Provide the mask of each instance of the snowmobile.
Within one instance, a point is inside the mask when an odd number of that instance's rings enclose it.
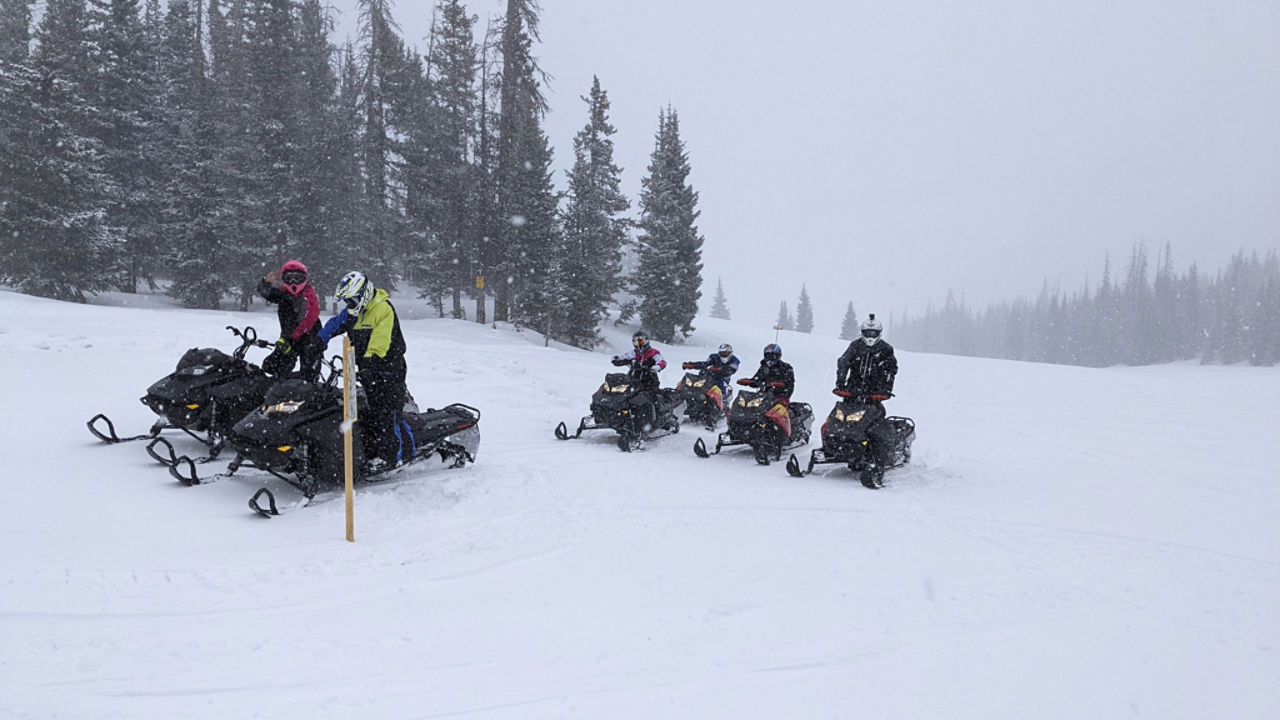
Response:
[[[620,450],[630,452],[640,448],[644,441],[679,432],[680,422],[678,414],[682,399],[674,389],[655,387],[644,389],[645,383],[656,385],[650,374],[657,374],[652,369],[621,360],[617,365],[633,365],[628,373],[606,373],[603,384],[593,394],[590,408],[591,414],[582,418],[575,433],[570,435],[564,422],[559,423],[555,429],[555,436],[561,440],[577,439],[586,431],[599,430],[615,430],[618,434],[617,444]]]
[[[798,459],[792,454],[786,465],[787,472],[794,477],[802,477],[812,471],[815,465],[827,463],[844,463],[860,478],[863,485],[872,489],[882,487],[884,471],[910,462],[911,446],[915,438],[915,422],[908,417],[887,416],[881,402],[892,395],[855,395],[846,390],[836,389],[832,392],[841,398],[828,416],[822,428],[822,447],[812,451],[807,469],[801,470]],[[892,444],[892,459],[888,467],[877,466],[869,444],[880,438]],[[871,430],[877,424],[883,426],[878,430]]]
[[[788,407],[779,403],[772,386],[758,391],[741,390],[728,410],[728,431],[718,435],[715,449],[709,453],[702,438],[695,440],[694,453],[703,458],[719,453],[725,446],[750,445],[757,463],[768,466],[773,460],[780,460],[782,451],[805,445],[809,440],[813,415],[811,407],[807,403],[791,402]],[[751,385],[750,377],[738,380],[739,385]]]
[[[178,361],[175,371],[151,385],[140,401],[159,416],[147,433],[123,438],[116,434],[114,424],[105,414],[99,413],[86,423],[91,433],[103,441],[112,444],[150,439],[147,449],[148,454],[160,463],[172,466],[178,458],[171,443],[159,434],[165,430],[180,430],[209,447],[209,454],[198,461],[205,462],[215,459],[224,447],[227,435],[236,422],[261,402],[274,379],[257,366],[244,359],[250,347],[270,348],[271,344],[258,338],[256,330],[248,325],[243,330],[226,326],[242,343],[229,355],[215,348],[191,348]]]
[[[684,415],[689,420],[703,425],[709,430],[714,429],[719,420],[725,413],[725,407],[732,402],[732,389],[723,394],[720,387],[705,369],[697,372],[686,372],[676,386],[675,391],[685,403]],[[692,363],[684,363],[683,368],[692,369]]]
[[[223,474],[206,478],[197,476],[194,462],[182,457],[169,470],[184,485],[202,484],[235,474],[243,465],[269,472],[303,495],[289,509],[307,505],[322,489],[342,487],[344,479],[343,397],[336,381],[342,372],[332,365],[340,360],[327,361],[331,369],[328,380],[321,383],[289,378],[271,387],[261,405],[235,424],[227,440],[237,455]],[[461,403],[453,403],[443,408],[417,412],[407,407],[402,413],[398,432],[402,433],[405,459],[397,465],[376,466],[365,461],[361,425],[357,418],[353,440],[353,466],[356,482],[370,483],[391,472],[436,455],[453,469],[475,461],[478,450],[480,410]],[[256,513],[268,517],[282,513],[271,490],[263,486],[250,498],[249,505]],[[357,410],[366,402],[361,388],[357,388]]]

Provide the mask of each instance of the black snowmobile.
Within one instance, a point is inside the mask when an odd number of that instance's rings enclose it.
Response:
[[[330,360],[330,379],[320,384],[292,378],[272,386],[261,405],[236,423],[227,441],[238,454],[222,475],[200,479],[193,462],[182,457],[169,470],[181,483],[194,486],[232,475],[244,465],[265,471],[279,478],[303,495],[285,511],[308,504],[320,490],[341,488],[344,478],[343,396],[336,379],[342,374]],[[407,459],[396,465],[372,469],[365,464],[361,426],[357,418],[353,440],[353,466],[356,482],[369,483],[403,467],[435,455],[455,469],[475,460],[479,444],[479,410],[457,402],[440,409],[417,412],[406,409],[402,414],[402,425],[412,431],[403,439]],[[262,486],[248,503],[257,514],[268,516],[283,514],[271,489]],[[357,410],[365,404],[364,393],[357,387]]]
[[[725,408],[731,404],[733,394],[731,389],[726,393],[722,393],[719,386],[707,371],[704,369],[696,372],[686,372],[675,388],[676,393],[685,404],[684,415],[688,420],[704,425],[708,430],[713,429],[725,412]],[[683,368],[691,369],[691,363],[684,363]]]
[[[805,445],[809,440],[813,415],[810,405],[791,401],[789,408],[780,404],[771,387],[757,391],[747,390],[740,391],[728,410],[728,432],[718,434],[715,450],[709,452],[701,437],[694,442],[694,453],[700,457],[705,458],[718,453],[725,447],[740,445],[751,445],[756,462],[766,466],[774,460],[780,460],[782,451]],[[737,382],[742,385],[750,385],[750,378],[743,378]]]
[[[555,435],[559,440],[577,439],[587,430],[613,430],[618,432],[617,446],[626,453],[640,448],[644,441],[679,432],[680,421],[677,413],[682,400],[673,389],[657,387],[656,372],[649,368],[622,361],[616,365],[632,365],[628,373],[608,373],[599,389],[592,395],[591,414],[582,418],[575,433],[570,435],[564,422],[559,423],[555,429]]]
[[[152,384],[140,400],[160,417],[145,434],[122,438],[117,435],[112,421],[104,414],[97,414],[86,423],[92,434],[109,444],[151,439],[146,451],[160,463],[171,466],[178,460],[172,444],[159,434],[165,430],[180,430],[209,447],[209,454],[197,461],[206,462],[218,456],[233,425],[261,402],[274,379],[256,365],[244,359],[248,349],[254,347],[270,348],[272,344],[259,339],[254,328],[247,325],[243,330],[226,326],[242,343],[229,355],[215,348],[191,348],[182,355],[174,372]]]
[[[791,455],[786,466],[789,475],[802,477],[812,471],[815,465],[827,463],[844,463],[860,478],[863,485],[872,489],[882,487],[884,471],[910,462],[911,446],[915,438],[915,422],[908,417],[887,416],[882,404],[871,397],[860,395],[856,396],[845,390],[836,389],[832,392],[842,398],[832,410],[822,428],[822,447],[812,451],[807,468],[802,471],[795,455]],[[889,442],[892,449],[892,460],[887,468],[876,465],[870,444],[878,441]],[[887,399],[888,395],[875,397]]]

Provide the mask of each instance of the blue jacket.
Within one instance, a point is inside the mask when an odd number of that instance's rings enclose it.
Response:
[[[729,387],[730,377],[740,368],[740,360],[736,355],[732,355],[727,361],[721,359],[718,353],[711,353],[706,361],[697,361],[689,364],[700,370],[707,370],[707,375],[719,387],[726,398],[729,394]]]

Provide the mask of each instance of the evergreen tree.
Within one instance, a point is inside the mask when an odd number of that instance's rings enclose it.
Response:
[[[480,241],[477,213],[479,196],[477,167],[471,156],[477,140],[477,104],[476,83],[478,60],[473,28],[476,17],[468,15],[460,0],[441,0],[437,5],[428,60],[431,120],[429,129],[428,166],[423,168],[425,188],[431,199],[430,229],[418,256],[418,272],[424,295],[447,293],[452,297],[452,317],[463,318],[462,295],[473,287]]]
[[[554,219],[543,216],[548,208],[555,209],[554,191],[547,175],[551,150],[541,124],[547,108],[539,80],[542,74],[532,54],[533,43],[538,40],[538,5],[535,0],[508,0],[501,30],[502,67],[494,187],[496,225],[485,263],[487,273],[496,277],[494,319],[541,323],[551,308],[554,279],[549,272],[551,257],[556,252]],[[519,303],[530,305],[512,312],[512,305]]]
[[[717,278],[717,286],[710,315],[714,319],[731,320],[730,312],[728,307],[721,280]]]
[[[814,323],[811,303],[806,286],[802,285],[802,289],[799,298],[796,314],[796,331],[803,333],[811,333],[813,328]]]
[[[774,328],[787,331],[794,330],[795,325],[793,317],[785,301],[781,301]]]
[[[107,199],[116,189],[104,169],[101,146],[89,132],[95,121],[97,110],[89,100],[94,71],[93,46],[86,33],[88,16],[84,0],[49,0],[37,31],[37,48],[30,65],[5,63],[1,91],[5,105],[4,172],[0,205],[4,235],[0,239],[0,276],[24,293],[84,302],[85,294],[110,288],[109,262],[121,241],[119,231],[102,220]],[[12,44],[5,51],[10,58],[19,57],[20,30],[12,25],[22,14],[6,6],[4,34]]]
[[[161,126],[162,94],[157,63],[159,34],[156,26],[143,27],[138,0],[93,0],[87,38],[96,49],[94,61],[97,82],[93,83],[91,100],[97,109],[91,131],[102,147],[104,169],[111,177],[116,191],[104,199],[108,224],[119,228],[125,243],[111,261],[116,286],[133,293],[141,280],[152,280],[157,244],[161,236],[160,217],[162,199],[159,192],[161,178],[158,133],[148,132]]]
[[[398,33],[399,27],[391,13],[391,0],[359,0],[359,35],[361,46],[360,88],[358,102],[361,113],[360,158],[363,171],[366,218],[362,222],[367,243],[359,249],[357,263],[383,287],[394,287],[394,270],[390,263],[396,246],[396,237],[403,200],[400,193],[404,183],[396,176],[397,168],[402,166],[392,137],[397,133],[393,121],[397,110],[395,105],[406,101],[401,91],[405,83],[407,54]]]
[[[857,339],[860,335],[860,326],[851,300],[847,306],[846,312],[842,321],[840,335],[840,339],[851,340]]]
[[[701,248],[703,241],[694,224],[700,212],[696,208],[698,195],[687,182],[690,169],[675,110],[668,108],[661,111],[655,146],[648,169],[648,176],[642,180],[639,250],[639,261],[633,284],[639,297],[642,321],[656,340],[669,342],[693,332],[692,322],[701,293]]]
[[[628,221],[620,216],[631,206],[621,191],[621,170],[613,161],[613,142],[611,138],[615,131],[608,118],[609,100],[596,77],[593,82],[589,95],[582,98],[588,105],[588,123],[574,138],[575,163],[568,175],[569,183],[568,200],[564,215],[565,255],[559,267],[559,282],[563,291],[558,335],[567,343],[590,349],[602,341],[597,326],[607,314],[607,307],[617,287],[621,270],[622,248],[627,238]]]

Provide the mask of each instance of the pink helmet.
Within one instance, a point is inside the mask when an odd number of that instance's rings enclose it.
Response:
[[[299,295],[308,283],[308,272],[306,266],[297,260],[291,260],[284,263],[282,267],[280,276],[283,288],[292,295]]]

